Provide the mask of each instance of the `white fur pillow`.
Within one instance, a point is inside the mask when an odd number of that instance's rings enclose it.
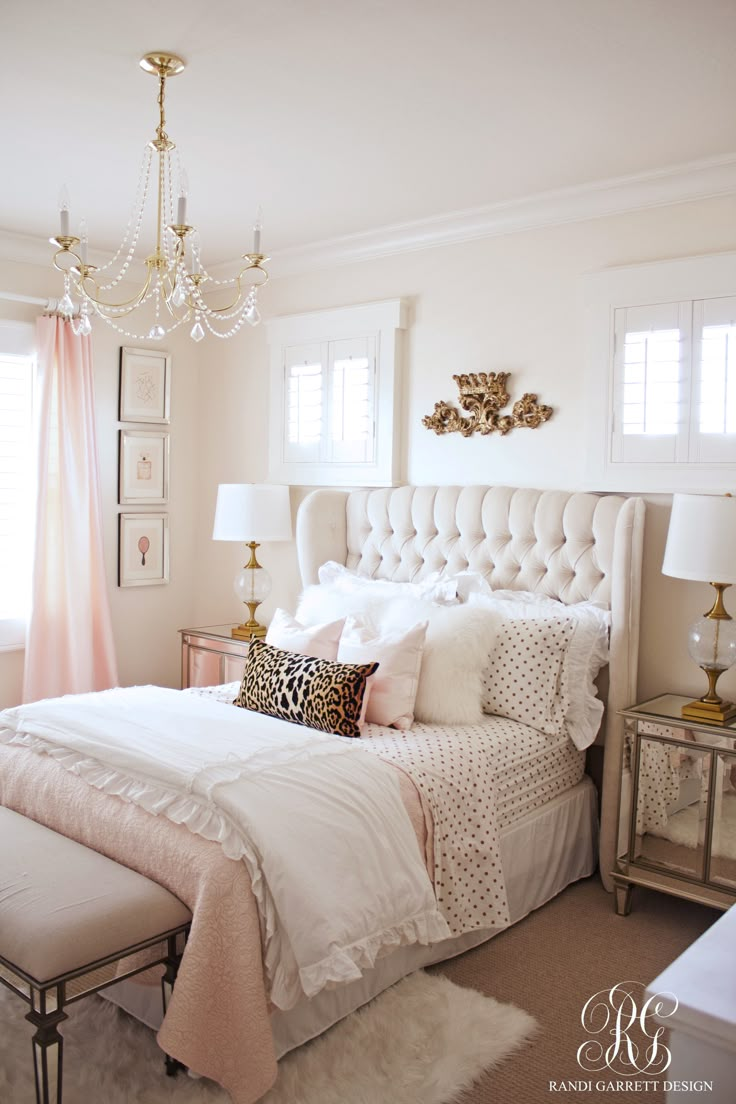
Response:
[[[483,673],[494,638],[494,619],[486,611],[466,606],[440,607],[420,601],[401,599],[371,613],[384,629],[406,627],[420,620],[426,620],[428,624],[414,714],[416,721],[437,724],[473,724],[482,720]]]

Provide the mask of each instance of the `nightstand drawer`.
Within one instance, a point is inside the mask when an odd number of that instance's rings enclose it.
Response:
[[[231,638],[230,632],[232,624],[180,630],[182,639],[182,671],[181,680],[182,688],[211,686],[241,680],[250,641]]]

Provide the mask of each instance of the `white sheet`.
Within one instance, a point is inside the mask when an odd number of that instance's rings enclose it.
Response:
[[[440,913],[400,793],[396,772],[354,742],[206,699],[156,687],[137,687],[42,701],[0,714],[0,740],[43,750],[96,787],[118,795],[222,845],[229,858],[245,860],[260,911],[265,964],[272,1002],[283,1010],[331,985],[356,979],[389,949],[410,943],[428,944],[447,937],[450,929]],[[284,793],[288,794],[289,820],[282,813]]]
[[[569,884],[594,872],[597,859],[597,799],[592,781],[587,776],[577,786],[501,830],[501,854],[512,924],[557,895]],[[314,1037],[409,973],[428,965],[460,954],[500,933],[496,931],[475,931],[428,948],[404,947],[379,960],[360,980],[334,989],[325,990],[313,1000],[303,1001],[287,1012],[274,1011],[271,1018],[276,1052],[279,1058],[295,1047]],[[162,1017],[159,987],[125,981],[103,991],[102,995],[154,1029],[159,1029]]]

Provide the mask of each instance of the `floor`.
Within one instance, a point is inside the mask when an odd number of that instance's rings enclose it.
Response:
[[[609,1101],[613,1104],[634,1104],[639,1101],[662,1104],[664,1092],[603,1092],[591,1091],[567,1092],[551,1089],[550,1082],[609,1079],[611,1075],[586,1073],[576,1063],[577,1048],[590,1036],[580,1024],[583,1005],[594,994],[626,980],[648,984],[718,918],[719,912],[679,899],[635,888],[631,915],[625,918],[615,915],[612,896],[606,893],[596,875],[565,890],[559,897],[486,944],[433,969],[455,981],[521,1007],[536,1017],[542,1030],[535,1041],[493,1073],[485,1075],[464,1098],[461,1104],[550,1104],[555,1100]]]

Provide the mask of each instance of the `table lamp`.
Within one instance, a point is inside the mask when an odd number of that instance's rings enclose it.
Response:
[[[255,617],[257,607],[270,594],[272,583],[270,575],[258,562],[255,550],[263,541],[282,541],[291,539],[292,534],[289,487],[279,485],[236,484],[219,484],[212,539],[245,542],[250,551],[249,561],[236,576],[233,585],[236,596],[249,607],[250,619],[232,629],[232,636],[241,639],[265,636],[267,630]]]
[[[662,569],[664,574],[689,580],[710,582],[717,593],[712,608],[691,626],[688,641],[689,654],[708,676],[708,690],[705,695],[683,707],[682,717],[703,723],[726,725],[736,716],[736,703],[723,701],[717,693],[716,684],[720,674],[736,663],[736,624],[724,608],[723,593],[726,587],[736,582],[736,498],[729,496],[675,494]]]

